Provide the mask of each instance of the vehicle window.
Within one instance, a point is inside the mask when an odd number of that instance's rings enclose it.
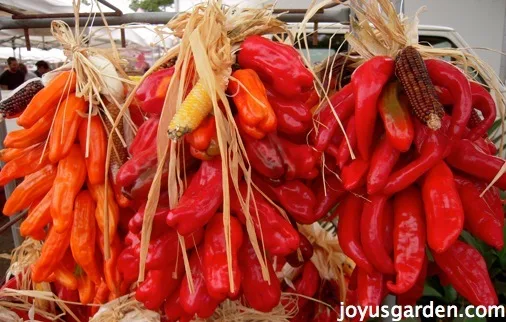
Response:
[[[319,33],[317,37],[318,39],[318,43],[314,45],[312,35],[308,35],[308,41],[309,53],[311,61],[314,64],[321,62],[338,51],[342,52],[347,50],[347,45],[343,45],[345,38],[345,34],[339,34]],[[301,49],[298,48],[304,56],[307,56],[308,50],[304,46],[304,44],[301,44]]]

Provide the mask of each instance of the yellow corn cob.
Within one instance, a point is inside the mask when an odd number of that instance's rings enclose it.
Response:
[[[399,53],[396,59],[395,72],[397,77],[400,81],[408,97],[414,113],[420,121],[427,124],[428,127],[434,130],[440,129],[441,124],[441,119],[444,115],[444,110],[442,105],[439,101],[436,93],[435,88],[430,79],[428,72],[421,56],[414,47],[408,46]]]
[[[169,125],[168,132],[169,137],[175,140],[180,138],[185,134],[191,132],[199,126],[199,125],[212,110],[212,102],[201,81],[199,80],[194,86],[172,119]]]

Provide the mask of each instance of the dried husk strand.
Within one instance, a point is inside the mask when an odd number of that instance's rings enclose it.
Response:
[[[154,311],[146,309],[143,304],[135,300],[132,294],[129,294],[102,305],[98,312],[93,316],[90,322],[127,322],[131,321],[146,322],[156,322],[160,321],[160,314]]]

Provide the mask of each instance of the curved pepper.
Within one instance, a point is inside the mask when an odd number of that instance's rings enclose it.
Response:
[[[129,155],[135,155],[145,150],[152,145],[153,141],[156,140],[158,128],[159,118],[156,116],[151,116],[138,128],[137,133],[135,137],[132,142],[128,148]]]
[[[346,190],[351,191],[363,186],[366,182],[367,175],[369,167],[369,162],[364,160],[360,158],[357,158],[347,165],[343,167],[341,174],[342,180],[343,185]]]
[[[71,231],[70,229],[65,230],[61,233],[57,232],[54,225],[49,231],[47,238],[43,244],[41,254],[39,258],[32,267],[32,279],[35,283],[39,283],[47,279],[52,272],[59,266],[69,246]]]
[[[488,244],[499,250],[503,249],[504,240],[503,235],[504,217],[501,210],[500,217],[498,216],[493,204],[489,205],[484,197],[480,197],[480,194],[487,188],[487,183],[472,181],[462,176],[455,176],[455,180],[464,211],[466,226],[471,233]]]
[[[93,306],[89,307],[90,315],[95,315],[100,307],[100,305],[106,303],[110,292],[108,288],[106,283],[103,280],[97,287],[96,291],[95,296],[92,303],[94,304],[98,304],[97,306]]]
[[[357,274],[357,303],[361,308],[367,309],[368,313],[370,309],[374,310],[375,308],[380,306],[384,298],[385,278],[382,274],[376,271],[372,273],[368,273],[359,267]],[[366,315],[366,319],[363,321],[367,321],[369,315]]]
[[[319,159],[318,153],[310,146],[306,144],[295,144],[283,138],[279,137],[276,134],[272,133],[268,135],[269,140],[276,146],[285,166],[286,170],[285,176],[286,180],[301,179],[314,179],[318,174],[317,164]]]
[[[294,289],[289,291],[303,296],[297,296],[297,303],[295,304],[290,303],[286,305],[287,302],[282,300],[282,303],[285,308],[285,312],[290,312],[296,304],[297,308],[302,308],[309,302],[308,298],[314,297],[320,286],[321,279],[318,270],[314,264],[310,260],[303,265],[302,271],[302,275],[293,283]]]
[[[388,281],[387,286],[390,291],[397,294],[404,293],[411,289],[415,284],[422,270],[425,259],[425,246],[426,232],[423,211],[423,205],[420,191],[414,187],[409,187],[395,195],[393,204],[394,210],[394,262],[396,274],[396,283]]]
[[[368,260],[362,247],[360,236],[360,229],[361,219],[364,201],[360,198],[350,193],[339,205],[336,210],[336,213],[339,217],[339,221],[337,233],[339,243],[344,253],[354,261],[356,265],[371,274],[375,270]]]
[[[377,270],[385,274],[394,274],[395,271],[393,262],[388,253],[385,245],[384,230],[388,213],[385,209],[387,201],[387,197],[383,195],[375,195],[370,197],[371,202],[366,202],[364,206],[361,218],[361,243],[368,260]]]
[[[246,239],[239,253],[239,265],[242,275],[242,283],[241,281],[244,296],[248,304],[254,309],[263,312],[269,312],[279,304],[281,295],[280,283],[273,268],[271,261],[267,257],[265,263],[267,267],[269,276],[269,281],[264,280],[262,272],[262,267],[249,240]]]
[[[388,181],[390,175],[400,156],[400,151],[393,146],[392,141],[388,136],[384,136],[377,145],[372,156],[367,177],[367,192],[371,195],[378,193],[384,188]]]
[[[202,160],[209,160],[216,156],[220,154],[219,147],[217,141],[217,135],[215,117],[210,115],[205,119],[204,119],[198,127],[193,131],[185,135],[185,140],[189,143],[190,147],[190,151],[193,157]]]
[[[445,61],[436,59],[429,59],[424,61],[429,75],[434,85],[447,88],[454,99],[454,105],[452,111],[452,119],[449,134],[450,140],[453,144],[463,136],[466,126],[470,118],[472,109],[472,96],[469,82],[464,74],[456,67]]]
[[[394,148],[401,152],[405,152],[409,150],[414,137],[414,128],[408,108],[409,103],[399,97],[399,88],[398,83],[392,82],[385,86],[378,101],[378,109],[384,125],[387,139]]]
[[[121,290],[121,275],[118,269],[117,261],[121,251],[122,245],[118,235],[116,233],[112,239],[111,237],[110,246],[110,257],[106,261],[104,257],[104,263],[103,267],[104,277],[106,283],[108,287],[111,292],[110,294],[109,301],[110,301],[119,297],[122,295]],[[102,233],[98,232],[97,242],[101,252],[104,256],[104,237]]]
[[[34,148],[29,150],[25,153],[20,155],[14,159],[6,163],[2,168],[0,172],[0,187],[6,184],[12,180],[24,177],[41,169],[50,163],[48,156],[48,150],[44,148],[44,144],[39,144]]]
[[[448,249],[458,238],[463,228],[464,220],[464,212],[453,175],[450,169],[444,162],[440,162],[429,170],[422,184],[422,193],[427,225],[427,239],[429,247],[437,253],[441,253]]]
[[[183,322],[183,316],[187,315],[187,314],[183,309],[181,306],[180,302],[179,291],[177,291],[172,293],[166,300],[164,306],[164,311],[165,315],[169,322],[174,322],[178,321]]]
[[[341,182],[337,176],[333,174],[324,177],[325,181],[321,178],[318,178],[315,182],[312,188],[315,194],[316,200],[316,205],[314,211],[315,218],[320,219],[328,213],[338,202],[344,198],[347,192],[344,188]]]
[[[406,306],[414,306],[419,299],[423,296],[423,292],[426,278],[427,278],[428,265],[429,261],[425,254],[423,263],[422,268],[415,283],[413,287],[412,287],[407,291],[401,294],[396,294],[397,301],[397,305]]]
[[[156,166],[157,160],[157,150],[156,141],[151,141],[151,144],[143,150],[134,155],[127,161],[121,166],[116,175],[116,182],[119,186],[123,187],[127,187],[133,184],[137,178],[141,176],[145,171],[151,168]]]
[[[135,250],[135,246],[131,246],[124,249],[123,250],[118,257],[118,269],[123,279],[126,283],[130,284],[136,281],[138,277],[139,273],[139,266],[140,260]]]
[[[292,98],[290,99],[284,97],[277,94],[271,89],[267,88],[267,96],[270,104],[276,115],[277,123],[277,128],[279,132],[285,133],[290,135],[304,133],[311,128],[312,122],[312,115],[310,110],[307,105],[300,100]]]
[[[20,234],[24,237],[29,236],[33,237],[41,231],[43,231],[45,226],[51,222],[52,220],[50,212],[50,205],[51,203],[53,190],[51,189],[44,197],[36,206],[32,205],[29,210],[28,217],[21,223],[20,230]]]
[[[256,172],[268,178],[275,179],[281,178],[285,172],[285,168],[283,160],[274,143],[267,137],[260,140],[257,140],[247,135],[241,135],[242,140],[251,166]]]
[[[159,202],[159,207],[157,208],[153,217],[152,228],[150,239],[156,238],[164,234],[171,229],[166,223],[166,215],[169,210],[168,205],[162,205],[161,206]],[[141,233],[144,217],[146,203],[144,203],[139,209],[135,215],[131,218],[128,224],[128,228],[132,233],[137,234]]]
[[[160,115],[162,110],[165,97],[169,87],[170,81],[175,70],[175,67],[170,67],[154,72],[145,78],[138,88],[135,94],[136,99],[142,102],[141,105],[141,109],[145,112]]]
[[[304,93],[313,87],[313,76],[309,70],[304,66],[299,53],[294,47],[267,39],[261,36],[254,35],[246,38],[243,42],[237,58],[239,65],[243,68],[253,69],[259,76],[263,82],[271,86],[278,93],[288,98],[293,98]]]
[[[111,242],[115,237],[116,233],[120,214],[118,205],[115,200],[113,190],[109,183],[106,188],[105,183],[94,185],[87,181],[87,187],[96,203],[95,217],[99,230],[103,233],[106,228],[105,225],[105,216],[109,216],[109,237]],[[106,203],[106,197],[107,199],[107,207],[105,207]]]
[[[472,94],[472,106],[481,112],[484,118],[481,122],[476,125],[475,127],[471,128],[471,132],[466,136],[466,138],[473,141],[481,137],[486,134],[489,129],[493,124],[496,118],[497,112],[496,105],[492,97],[488,91],[482,86],[474,82],[470,82],[470,87]]]
[[[356,125],[354,116],[351,116],[346,127],[346,134],[348,141],[344,139],[341,141],[337,151],[337,157],[336,157],[339,167],[339,168],[343,169],[350,159],[351,155],[350,148],[355,151],[357,144]]]
[[[368,60],[354,71],[351,79],[353,87],[353,93],[355,100],[355,117],[357,137],[357,146],[360,154],[365,161],[369,160],[371,152],[370,149],[373,141],[374,125],[376,121],[377,111],[377,105],[378,99],[384,87],[393,74],[395,62],[390,58],[382,56],[377,56]]]
[[[43,115],[34,125],[27,129],[22,129],[13,131],[8,133],[4,140],[4,147],[9,148],[26,148],[44,141],[47,139],[48,134],[51,127],[55,111],[47,111],[49,112]]]
[[[484,259],[478,251],[466,243],[456,240],[445,252],[439,253],[433,253],[434,260],[448,278],[455,290],[465,298],[473,305],[477,306],[481,305],[488,306],[498,304],[498,299],[487,269],[486,263]]]
[[[88,275],[82,274],[81,275],[77,277],[78,287],[79,297],[81,304],[86,305],[92,302],[95,295],[95,285]]]
[[[292,252],[292,253],[286,256],[286,261],[293,267],[299,267],[310,260],[312,258],[314,251],[313,247],[310,241],[303,234],[299,232],[300,242],[298,250],[300,250],[302,257],[302,261],[299,257],[298,251]]]
[[[177,230],[179,234],[186,236],[202,228],[211,218],[222,204],[223,200],[222,175],[222,166],[220,157],[209,161],[203,161],[199,169],[182,196],[177,206],[168,212],[166,219],[167,225]]]
[[[88,120],[83,120],[78,131],[78,136],[81,149],[82,152],[85,157],[88,180],[93,184],[102,184],[105,180],[105,173],[107,150],[107,137],[100,118],[99,116],[92,116],[88,127]],[[86,147],[88,128],[89,130],[89,149],[88,157],[86,157]]]
[[[224,224],[224,217],[222,213],[216,213],[206,227],[204,242],[203,269],[205,282],[207,290],[210,296],[221,301],[228,297],[233,298],[237,297],[240,290],[241,274],[238,264],[238,253],[243,241],[243,232],[241,223],[235,218],[231,216],[229,220],[230,229],[229,231],[231,259],[231,271],[233,282],[233,289],[230,280],[226,240],[226,236]]]

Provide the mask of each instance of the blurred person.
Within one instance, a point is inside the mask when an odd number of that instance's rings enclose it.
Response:
[[[9,57],[7,60],[8,68],[7,70],[3,72],[0,76],[0,88],[7,90],[13,90],[24,82],[25,76],[21,70],[19,69],[19,65],[17,59],[13,57]]]
[[[50,69],[49,64],[45,61],[39,61],[35,64],[37,68],[37,69],[35,72],[36,76],[41,77],[46,73],[50,71]]]
[[[19,65],[19,69],[22,71],[25,76],[24,80],[26,81],[33,78],[37,78],[38,76],[33,72],[29,71],[24,63],[20,63]]]

